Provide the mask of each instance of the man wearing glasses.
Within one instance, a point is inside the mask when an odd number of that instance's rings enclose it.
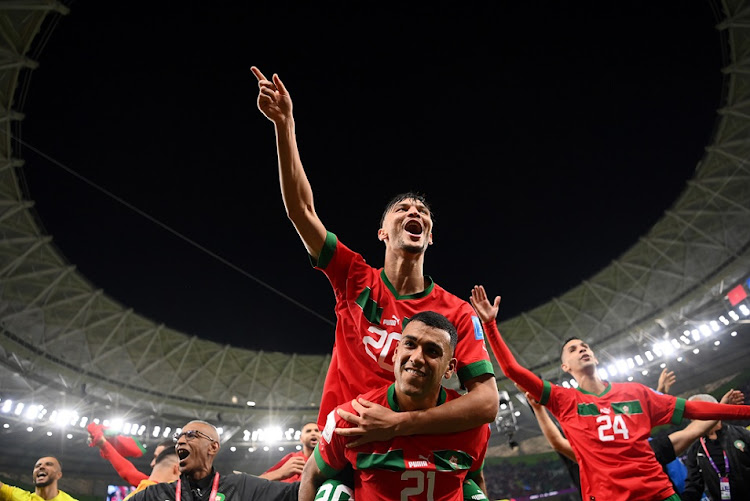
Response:
[[[219,435],[215,427],[204,421],[191,421],[183,427],[181,432],[174,435],[176,453],[179,457],[180,477],[176,482],[157,484],[133,495],[131,501],[242,501],[263,500],[296,501],[299,483],[292,484],[270,481],[246,474],[234,474],[222,475],[213,468],[213,462],[220,449]]]

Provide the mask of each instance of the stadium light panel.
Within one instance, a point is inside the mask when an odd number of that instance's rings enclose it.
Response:
[[[691,342],[689,338],[683,335],[684,336],[680,336],[680,340],[686,345],[689,345]]]
[[[16,416],[20,416],[22,414],[24,407],[25,409],[25,404],[22,402],[18,402],[14,411],[14,413]]]
[[[3,403],[2,408],[0,408],[0,410],[4,413],[9,413],[12,408],[12,400],[5,400]]]
[[[267,452],[268,451],[270,450],[268,446],[264,446],[263,449],[263,450]]]
[[[70,440],[71,439],[73,438],[73,435],[69,433],[66,436],[66,438]]]
[[[730,334],[732,337],[736,337],[737,336],[737,332],[735,331],[734,331]]]
[[[171,428],[169,427],[165,427],[164,431],[162,435],[163,438],[167,438],[170,436]]]
[[[627,358],[626,363],[627,361],[627,366],[629,369],[633,369],[635,367],[635,363],[633,358]]]
[[[693,354],[697,354],[701,351],[697,348],[696,347],[693,351]]]
[[[247,401],[247,406],[248,406],[252,407],[256,405],[256,402],[252,401]]]
[[[661,363],[660,366],[660,368],[664,369],[666,367],[666,363]]]
[[[646,357],[648,361],[652,361],[654,360],[654,356],[653,355],[650,351],[646,351],[645,354]]]
[[[253,452],[257,449],[254,447],[250,447],[249,449],[248,447],[248,452],[252,453]]]
[[[627,380],[630,382],[632,382],[634,379],[634,377],[632,376],[628,376]]]
[[[156,425],[152,431],[152,436],[156,438],[157,437],[158,437],[161,430],[161,427],[157,425]]]
[[[235,452],[236,451],[236,447],[235,446],[231,446],[230,449],[231,452]]]
[[[730,310],[728,313],[729,315],[735,322],[739,320],[740,317],[739,316],[734,310]]]
[[[649,371],[646,369],[645,369],[640,373],[644,376],[648,375]]]
[[[296,445],[296,450],[302,450],[302,446],[300,445]]]
[[[683,361],[683,357],[681,356],[676,359],[678,362],[682,362]]]
[[[638,366],[642,366],[644,363],[643,358],[639,355],[635,355],[634,359]]]
[[[570,384],[566,381],[563,381],[562,384],[563,387],[566,388],[570,388]]]
[[[715,346],[719,346],[720,345],[720,341],[718,340],[717,339],[714,343]]]
[[[33,429],[35,429],[31,426],[30,426],[26,428],[27,432],[33,432]]]
[[[670,339],[670,342],[674,348],[674,349],[678,349],[681,347],[679,342],[675,339]]]
[[[709,322],[709,325],[714,332],[718,332],[720,329],[720,327],[717,321],[715,320],[713,320]]]
[[[617,375],[618,373],[616,366],[611,364],[607,367],[607,371],[611,377],[613,377]]]
[[[627,363],[623,360],[616,360],[615,362],[615,366],[616,366],[619,373],[621,374],[625,374],[628,370]]]
[[[50,437],[52,436],[52,432],[51,431],[47,431],[46,434],[49,438]]]
[[[707,324],[703,324],[699,326],[700,333],[701,332],[705,338],[711,335],[711,330]]]
[[[694,328],[691,332],[691,336],[693,339],[696,342],[700,340],[700,334],[699,330],[695,329]]]
[[[39,410],[43,407],[40,405],[32,405],[27,408],[25,415],[26,418],[30,419],[34,419],[38,416]]]
[[[517,418],[518,417],[521,415],[520,411],[515,411],[514,414]]]
[[[4,423],[3,426],[4,429],[6,429],[10,428],[10,424],[6,423]]]
[[[224,431],[223,427],[219,427],[217,428],[216,429],[218,434],[221,435],[225,432]]]
[[[750,310],[747,305],[743,304],[742,303],[739,307],[740,312],[745,316],[749,316],[750,314]]]
[[[722,314],[719,318],[719,321],[726,326],[729,325],[729,320],[723,315]]]
[[[88,417],[84,416],[80,419],[79,425],[81,428],[85,428],[87,423],[88,423]]]
[[[281,453],[282,452],[284,451],[284,447],[280,447],[282,446],[278,447],[278,449]]]
[[[606,370],[602,368],[599,368],[598,371],[601,378],[602,379],[609,379],[609,376]]]
[[[576,388],[578,388],[578,384],[576,380],[572,378],[570,381],[570,383],[571,387]],[[606,376],[606,371],[605,374]],[[600,373],[601,375],[601,372]]]

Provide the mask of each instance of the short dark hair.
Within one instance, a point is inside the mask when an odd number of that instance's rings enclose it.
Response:
[[[409,319],[409,323],[414,321],[418,321],[428,326],[446,331],[450,337],[450,345],[452,349],[455,349],[458,340],[458,336],[456,328],[444,315],[433,311],[423,311],[418,313]]]
[[[158,465],[158,464],[171,456],[177,456],[176,450],[174,446],[166,446],[157,456],[154,461],[154,465]]]
[[[573,336],[568,338],[562,343],[562,345],[560,349],[560,356],[561,360],[562,360],[564,353],[563,351],[565,346],[572,340],[581,339],[581,338],[577,336]]]
[[[382,227],[385,218],[388,213],[395,205],[404,200],[415,200],[421,202],[430,212],[431,218],[434,224],[435,219],[434,214],[429,204],[426,199],[425,195],[417,192],[410,191],[396,195],[387,203],[380,219],[380,226]]]
[[[162,441],[157,444],[156,445],[154,449],[158,448],[159,446],[163,446],[166,448],[170,448],[174,449],[175,444],[174,440],[170,438],[171,439],[166,439]]]

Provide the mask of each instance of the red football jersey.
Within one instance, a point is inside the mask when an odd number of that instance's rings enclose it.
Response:
[[[313,454],[318,467],[329,479],[350,464],[354,470],[354,489],[357,501],[380,500],[417,500],[456,501],[463,500],[463,482],[467,475],[481,470],[490,433],[489,425],[484,425],[460,433],[433,435],[396,436],[391,442],[375,442],[349,449],[344,446],[352,438],[339,436],[334,429],[354,426],[341,418],[333,409],[329,415],[319,443]],[[365,399],[399,411],[395,396],[395,384],[362,395]],[[438,405],[460,396],[456,391],[441,389]],[[352,413],[354,411],[349,401],[339,407]]]
[[[329,232],[315,267],[324,272],[333,286],[336,299],[335,309],[337,320],[332,357],[324,385],[318,420],[321,429],[328,414],[338,405],[351,400],[359,395],[394,381],[392,358],[394,348],[408,319],[418,312],[429,310],[442,314],[458,329],[458,341],[454,355],[458,362],[458,376],[461,383],[484,374],[494,374],[484,342],[484,336],[481,323],[470,304],[449,293],[433,282],[430,277],[425,277],[429,285],[422,293],[399,297],[383,271],[368,266],[362,256],[354,252],[338,241],[335,235]]]
[[[608,383],[607,387],[599,396],[580,389],[567,389],[545,381],[541,401],[557,418],[575,453],[579,465],[582,495],[583,500],[630,501],[653,501],[665,499],[674,493],[673,486],[657,460],[648,442],[652,428],[672,422],[677,425],[681,420],[685,405],[685,400],[656,392],[638,383]]]

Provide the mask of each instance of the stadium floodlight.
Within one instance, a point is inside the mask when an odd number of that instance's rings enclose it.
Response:
[[[520,411],[515,411],[514,414],[517,418],[518,417],[521,415]]]
[[[253,407],[257,404],[256,403],[255,401],[247,401],[247,406]]]
[[[736,337],[737,336],[737,332],[735,331],[734,331],[729,334],[733,337]]]
[[[124,422],[121,426],[120,430],[119,431],[123,434],[128,434],[130,430],[131,426],[132,425],[128,422]]]
[[[301,430],[296,430],[294,434],[294,440],[299,440],[301,436]]]
[[[24,407],[25,409],[25,404],[22,402],[18,402],[14,411],[14,413],[16,416],[20,416],[22,414]]]
[[[689,345],[691,342],[689,338],[683,335],[684,336],[680,336],[680,340],[686,345]]]
[[[693,351],[693,354],[697,354],[701,351],[697,348],[696,347]]]
[[[739,320],[740,317],[739,316],[734,310],[729,310],[728,313],[729,315],[735,322]]]
[[[52,436],[52,432],[51,431],[47,431],[46,434],[49,438],[50,437]]]
[[[225,432],[224,431],[223,427],[219,427],[217,428],[216,429],[218,434],[221,435]]]
[[[720,341],[718,340],[717,339],[714,343],[715,346],[719,346],[720,345]]]
[[[616,366],[612,364],[611,364],[607,367],[607,371],[612,378],[618,374],[618,371]]]
[[[289,428],[284,432],[284,436],[288,442],[289,441],[292,440],[294,435],[294,430],[293,428]]]
[[[682,362],[683,361],[683,357],[681,356],[676,359],[678,362]]]
[[[271,449],[267,446],[264,446],[263,449],[266,453],[267,452]]]
[[[302,446],[298,444],[297,446],[296,444],[296,449],[297,451],[302,450]]]
[[[671,340],[670,338],[670,342],[675,349],[679,349],[681,347],[679,343],[676,339],[672,338]]]
[[[644,364],[643,358],[639,355],[635,355],[634,359],[638,366],[640,366]]]
[[[649,371],[646,369],[645,369],[641,371],[641,374],[644,376],[648,375]]]
[[[691,331],[691,335],[694,341],[696,341],[696,342],[700,340],[700,333],[698,329],[694,329]]]
[[[230,449],[231,452],[235,452],[236,451],[236,447],[235,446],[231,446]]]
[[[654,356],[650,351],[646,351],[644,354],[649,362],[654,360]]]
[[[627,380],[630,382],[632,382],[634,379],[634,377],[632,376],[628,376]]]
[[[741,304],[739,307],[740,312],[745,316],[749,316],[750,314],[750,308],[748,308],[748,306],[744,304]]]
[[[617,369],[620,374],[624,374],[629,370],[625,361],[620,359],[615,361],[615,365]]]
[[[563,387],[566,388],[570,388],[570,384],[566,381],[563,381],[562,384]]]
[[[78,414],[76,412],[71,410],[64,409],[57,412],[56,423],[59,426],[64,427],[68,425],[74,425],[78,418]],[[49,421],[53,421],[51,416]]]
[[[9,413],[12,408],[12,404],[13,404],[12,400],[5,400],[3,403],[2,408],[0,408],[0,410],[4,413]]]
[[[26,428],[27,432],[33,432],[34,428],[31,426],[30,426]]]
[[[79,425],[81,428],[85,428],[88,421],[88,417],[84,416],[80,419]]]
[[[170,436],[171,428],[169,427],[165,427],[164,431],[162,435],[163,438],[166,438]]]
[[[570,381],[570,384],[572,388],[578,388],[578,384],[576,380],[573,377]],[[606,372],[605,373],[606,375]]]
[[[281,452],[285,451],[284,450],[284,447],[280,446],[279,448],[278,446],[278,450]]]
[[[722,314],[719,318],[719,321],[726,326],[729,325],[729,320],[723,315]]]
[[[609,379],[609,376],[607,372],[604,368],[599,368],[598,371],[599,374],[601,379]]]
[[[634,359],[629,357],[626,361],[629,369],[633,369],[635,366]]]
[[[711,330],[707,324],[701,324],[699,327],[700,332],[702,333],[704,337],[707,337],[711,335]]]
[[[25,417],[29,419],[36,419],[42,406],[40,405],[32,405],[27,408],[25,415]]]
[[[157,437],[159,436],[159,432],[161,431],[161,427],[157,425],[153,428],[152,432],[152,436],[156,438]]]
[[[141,436],[143,435],[146,429],[146,427],[145,425],[141,425],[138,430],[138,435]]]
[[[717,321],[715,320],[713,320],[709,322],[710,329],[711,328],[714,332],[718,332],[720,329],[720,327]]]
[[[66,436],[66,438],[70,440],[71,439],[73,438],[73,435],[69,433]]]
[[[10,428],[10,424],[6,423],[4,423],[3,426],[4,429],[6,429]]]

